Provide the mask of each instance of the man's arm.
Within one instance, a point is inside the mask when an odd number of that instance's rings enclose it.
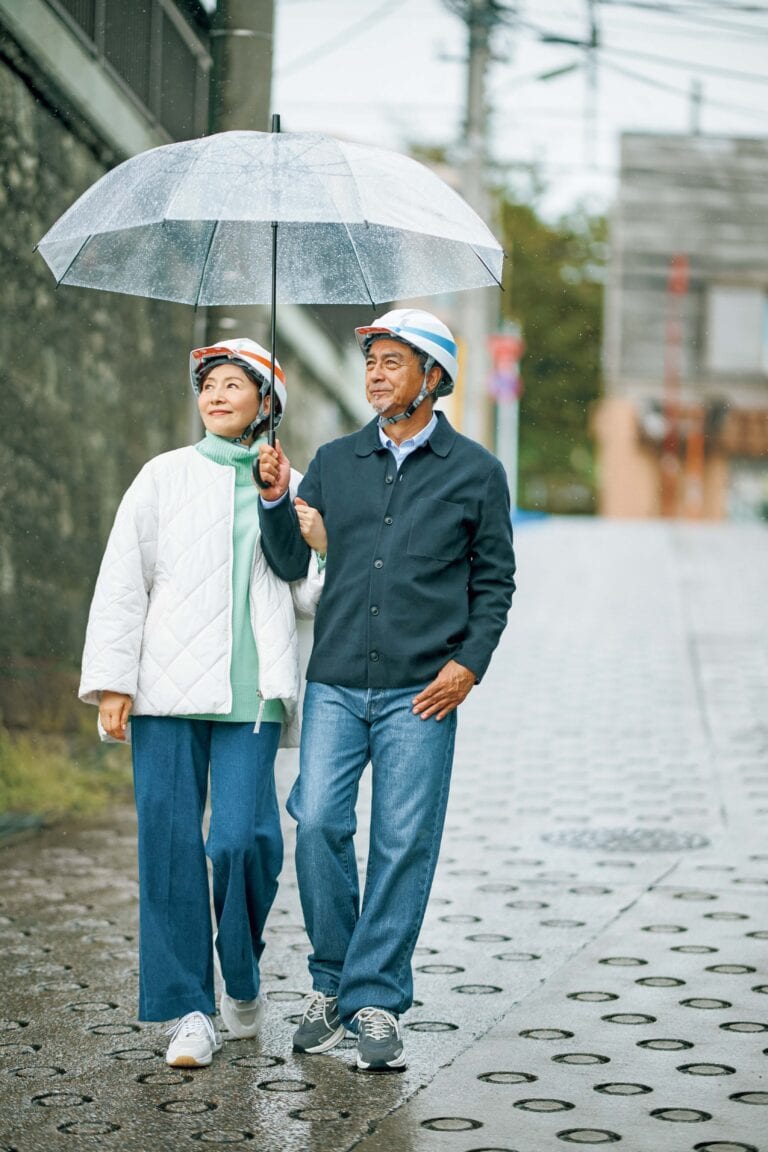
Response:
[[[434,680],[413,698],[413,712],[425,720],[433,717],[439,721],[460,705],[485,672],[505,624],[515,586],[514,577],[515,567],[508,487],[503,468],[499,464],[489,475],[481,505],[479,521],[472,544],[468,586],[469,612],[467,631],[460,649],[440,670]]]
[[[259,469],[262,480],[267,486],[262,489],[259,510],[262,549],[269,565],[278,576],[288,582],[299,580],[307,575],[311,551],[302,536],[290,492],[290,463],[282,451],[280,442],[276,441],[274,448],[264,444],[260,446]],[[313,470],[314,460],[307,474]],[[304,481],[302,481],[302,495],[304,490]]]
[[[506,476],[500,463],[488,475],[477,528],[471,546],[470,574],[468,584],[469,610],[466,634],[453,659],[473,672],[478,682],[482,679],[505,626],[515,587],[514,575],[516,566],[513,544],[509,493]]]

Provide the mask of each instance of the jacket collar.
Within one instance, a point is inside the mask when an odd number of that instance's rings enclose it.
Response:
[[[447,456],[451,449],[457,434],[441,411],[436,411],[438,423],[427,443],[430,449],[437,455],[443,457]],[[355,439],[355,452],[359,457],[367,456],[376,451],[389,451],[382,445],[378,432],[378,420],[376,417],[360,430]]]

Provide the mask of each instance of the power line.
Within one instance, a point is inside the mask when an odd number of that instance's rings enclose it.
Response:
[[[371,25],[385,18],[404,4],[406,0],[386,0],[380,6],[370,13],[339,31],[323,43],[316,46],[310,51],[289,61],[279,69],[275,69],[275,75],[284,76],[310,61],[314,63],[325,56],[329,55],[339,45],[348,43],[350,39],[370,29]]]
[[[690,91],[655,79],[644,74],[609,61],[603,61],[604,67],[624,76],[662,91],[669,92],[690,99]],[[768,109],[764,110],[733,104],[726,102],[707,99],[706,103],[708,107],[720,110],[737,112],[765,122],[768,118]]]
[[[601,53],[611,53],[658,64],[667,67],[681,68],[713,75],[719,75],[744,82],[768,84],[768,74],[759,74],[690,61],[681,60],[661,55],[603,45],[594,46],[591,41],[558,35],[529,21],[520,19],[519,24],[537,36],[542,43],[559,44],[590,50],[596,50]]]

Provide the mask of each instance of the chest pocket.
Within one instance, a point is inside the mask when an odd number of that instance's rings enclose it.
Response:
[[[434,498],[422,498],[415,502],[412,523],[408,537],[407,554],[411,556],[428,558],[443,561],[454,561],[466,552],[466,531],[463,523],[464,509],[463,505]]]

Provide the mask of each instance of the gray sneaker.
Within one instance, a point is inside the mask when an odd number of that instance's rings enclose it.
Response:
[[[293,1051],[315,1054],[326,1052],[339,1043],[345,1037],[345,1029],[339,1018],[336,996],[327,996],[319,992],[313,992],[308,995],[301,1023],[293,1038]]]
[[[406,1065],[397,1017],[385,1010],[369,1007],[358,1011],[353,1018],[357,1025],[357,1069],[375,1072],[404,1071]]]

